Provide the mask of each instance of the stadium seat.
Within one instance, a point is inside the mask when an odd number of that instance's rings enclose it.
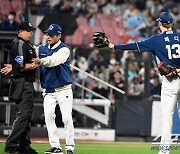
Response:
[[[88,23],[87,19],[82,17],[78,17],[77,19],[76,17],[76,21],[79,27],[80,25],[87,26],[88,24]]]
[[[9,13],[12,9],[10,3],[10,1],[4,0],[3,1],[1,0],[0,3],[0,12],[3,16],[7,17]]]
[[[72,45],[72,36],[68,35],[65,37],[65,43],[68,45]]]
[[[24,1],[20,0],[11,0],[11,6],[14,11],[18,12],[18,11],[23,9],[24,7]]]
[[[98,27],[91,26],[91,29],[92,33],[99,31],[102,31],[102,28],[98,26]]]

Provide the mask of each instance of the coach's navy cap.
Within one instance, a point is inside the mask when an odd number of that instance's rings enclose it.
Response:
[[[18,27],[18,31],[21,30],[32,31],[37,29],[35,28],[34,28],[30,22],[26,21],[22,22],[21,22]]]
[[[53,36],[54,35],[61,34],[62,33],[62,29],[59,25],[55,24],[51,24],[47,30],[45,31],[44,32],[49,35]]]
[[[162,23],[172,23],[173,22],[173,18],[170,13],[166,12],[162,12],[159,17],[160,18],[156,19],[156,21],[160,21]]]

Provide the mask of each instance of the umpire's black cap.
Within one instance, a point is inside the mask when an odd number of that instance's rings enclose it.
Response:
[[[159,17],[160,18],[156,19],[156,21],[160,21],[162,23],[172,23],[173,22],[173,18],[169,12],[162,12]]]
[[[18,31],[21,30],[32,31],[37,29],[35,28],[34,28],[30,22],[26,21],[22,22],[21,22],[18,27]]]

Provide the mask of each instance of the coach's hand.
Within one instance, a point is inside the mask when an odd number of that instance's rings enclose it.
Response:
[[[40,58],[38,56],[37,58],[33,58],[32,61],[34,63],[38,65],[40,64]]]

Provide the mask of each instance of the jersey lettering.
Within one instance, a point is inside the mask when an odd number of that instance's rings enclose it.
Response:
[[[170,59],[175,58],[173,59],[180,58],[180,44],[173,44],[172,46],[170,45],[166,45],[166,48],[168,52],[168,58]],[[177,52],[174,54],[172,54],[172,50],[175,50]]]
[[[174,40],[179,41],[179,37],[178,36],[174,36]]]
[[[170,42],[169,37],[166,37],[164,38],[165,42]]]

